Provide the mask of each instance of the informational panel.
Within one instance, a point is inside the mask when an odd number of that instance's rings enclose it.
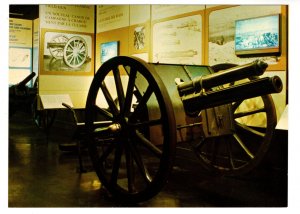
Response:
[[[39,91],[39,96],[48,95],[55,97],[61,94],[68,94],[75,108],[84,108],[88,91],[94,74],[94,5],[53,5],[40,5],[39,24]]]
[[[152,9],[151,14],[152,12],[152,20],[156,20],[165,18],[173,16],[180,15],[186,13],[203,10],[205,9],[205,5],[167,5],[160,4],[156,5],[152,5],[151,7]]]
[[[193,64],[200,65],[202,62],[202,15],[194,15],[181,18],[171,20],[154,24],[153,29],[153,39],[152,43],[153,47],[153,62],[167,63],[180,64]]]
[[[9,79],[9,84],[16,84],[23,80],[27,76],[32,72],[32,20],[27,20],[11,18],[9,20]],[[32,82],[28,82],[29,86],[32,85]]]
[[[56,29],[58,30],[69,31],[89,33],[94,33],[94,5],[58,5],[52,4],[50,5],[40,5],[40,23],[42,28]]]
[[[135,25],[147,22],[148,21],[150,21],[150,13],[151,9],[150,5],[130,5],[130,25]]]
[[[129,25],[129,5],[98,5],[97,8],[97,33],[113,30],[119,28],[128,27]]]
[[[36,75],[33,80],[33,83],[35,83],[38,77],[39,71],[39,46],[40,48],[39,39],[40,30],[39,25],[39,18],[36,18],[38,19],[33,20],[33,66],[32,64],[33,71]]]

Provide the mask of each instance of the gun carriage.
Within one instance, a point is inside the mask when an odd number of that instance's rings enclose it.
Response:
[[[269,146],[277,122],[275,108],[270,93],[279,93],[282,89],[282,82],[278,76],[259,78],[264,72],[268,65],[261,61],[238,66],[230,64],[218,66],[171,65],[163,64],[147,63],[137,58],[121,56],[111,59],[103,64],[95,75],[90,87],[86,103],[86,128],[89,152],[96,172],[101,182],[115,198],[127,202],[137,202],[146,200],[157,194],[166,183],[172,167],[176,145],[180,142],[190,142],[193,149],[199,158],[199,162],[207,169],[218,174],[235,175],[247,172],[254,168],[263,157]],[[256,104],[254,108],[248,105],[249,100],[253,100]]]

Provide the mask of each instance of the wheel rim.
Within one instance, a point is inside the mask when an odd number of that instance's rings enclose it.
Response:
[[[52,56],[56,59],[63,59],[64,55],[64,50],[63,46],[61,47],[49,47],[49,50]],[[69,39],[65,36],[60,34],[52,38],[51,43],[64,44],[66,44],[68,40]]]
[[[75,68],[77,68],[84,64],[85,61],[87,57],[88,49],[87,45],[85,41],[82,37],[76,36],[74,36],[69,40],[64,48],[64,60],[66,64],[70,67]]]
[[[90,88],[86,105],[86,120],[89,136],[89,149],[94,167],[99,178],[102,183],[116,198],[126,202],[137,202],[149,199],[159,192],[166,182],[172,166],[172,162],[176,140],[176,134],[175,120],[170,99],[166,90],[160,79],[147,64],[137,58],[127,57],[116,57],[103,64],[96,74]],[[100,128],[96,128],[94,124],[96,116],[104,119]],[[101,103],[97,105],[98,100],[101,99]],[[120,73],[123,72],[122,79]]]
[[[212,138],[204,138],[195,146],[195,151],[201,162],[204,167],[209,170],[219,174],[238,175],[248,172],[258,165],[265,155],[269,148],[277,121],[276,112],[272,97],[269,95],[253,98],[239,101],[228,105],[232,114],[234,121],[234,128],[231,134],[228,134]],[[234,66],[226,64],[226,69]]]

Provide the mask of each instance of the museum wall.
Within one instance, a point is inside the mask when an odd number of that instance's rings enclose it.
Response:
[[[282,93],[273,96],[276,107],[278,120],[285,107],[286,103],[286,80],[287,76],[286,72],[287,68],[286,49],[286,24],[281,26],[281,52],[280,56],[239,57],[235,54],[234,43],[235,20],[264,16],[272,14],[281,14],[281,22],[286,23],[286,7],[279,5],[256,6],[252,5],[233,6],[177,5],[106,5],[104,6],[97,6],[96,61],[96,71],[101,65],[101,44],[117,41],[119,42],[119,52],[113,54],[137,56],[149,62],[159,63],[209,65],[213,65],[221,63],[225,63],[244,64],[259,59],[266,61],[269,65],[265,76],[272,76],[277,75],[282,79],[284,87]]]
[[[61,5],[61,7],[41,5],[38,28],[34,35],[39,34],[38,39],[39,48],[35,48],[41,53],[37,55],[33,52],[35,56],[39,56],[39,65],[33,65],[34,69],[38,67],[39,73],[39,95],[68,94],[75,108],[84,108],[89,87],[94,75],[105,60],[117,55],[136,56],[150,62],[179,64],[212,65],[228,62],[238,64],[242,64],[261,59],[268,62],[269,66],[264,75],[269,76],[278,75],[283,81],[284,88],[281,94],[272,95],[276,105],[278,119],[285,108],[286,102],[287,56],[286,49],[286,22],[287,7],[279,5],[255,6],[245,5],[241,6],[191,5],[107,5],[87,6]],[[267,56],[253,57],[237,57],[234,48],[234,26],[235,20],[269,15],[271,14],[281,14],[281,22],[285,24],[281,25],[282,41],[281,56],[271,57]],[[56,47],[63,43],[67,44],[74,37],[81,37],[87,49],[85,62],[78,67],[68,66],[62,56],[55,56],[55,49],[59,49],[63,56],[64,47]]]

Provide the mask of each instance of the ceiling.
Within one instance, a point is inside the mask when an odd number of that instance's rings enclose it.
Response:
[[[12,18],[28,19],[32,20],[38,18],[39,16],[39,5],[29,4],[25,5],[17,4],[14,5],[10,4],[9,7],[9,17]]]

